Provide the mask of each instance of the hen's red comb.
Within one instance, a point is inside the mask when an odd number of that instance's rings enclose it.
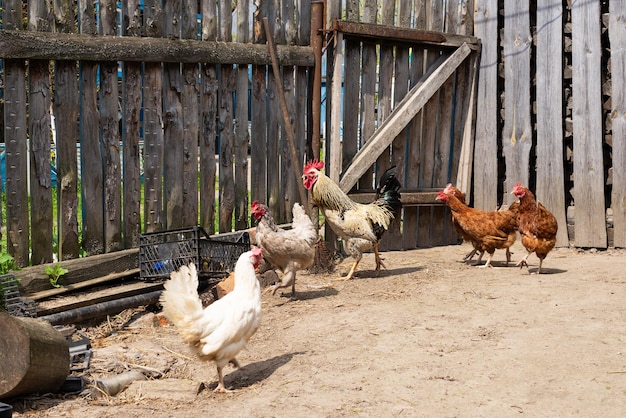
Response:
[[[254,211],[256,210],[256,208],[259,204],[258,200],[255,200],[251,205],[251,210]]]
[[[322,170],[324,167],[324,161],[312,160],[304,167],[303,172],[305,173],[309,171],[311,169]]]

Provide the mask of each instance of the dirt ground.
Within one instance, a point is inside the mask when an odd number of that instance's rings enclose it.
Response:
[[[153,313],[136,314],[130,324],[103,338],[93,338],[94,350],[88,380],[129,370],[139,370],[152,379],[195,384],[205,388],[196,395],[154,393],[137,382],[117,396],[94,399],[88,390],[78,394],[25,397],[13,401],[14,416],[69,417],[189,417],[212,416],[262,417],[415,416],[419,417],[622,416],[626,415],[626,250],[584,251],[556,248],[544,262],[545,275],[529,274],[529,270],[503,266],[504,252],[496,252],[494,269],[481,269],[459,261],[471,247],[463,245],[382,254],[388,269],[375,276],[373,254],[366,254],[353,281],[334,281],[339,273],[346,274],[351,261],[346,259],[329,275],[300,274],[297,283],[298,300],[264,294],[262,325],[238,358],[242,369],[226,368],[225,385],[234,391],[226,395],[211,392],[218,382],[215,366],[195,359],[171,326],[157,326]],[[512,259],[517,260],[526,253],[517,242]],[[539,261],[533,254],[529,259],[531,273],[536,270]],[[100,326],[113,329],[118,316]]]

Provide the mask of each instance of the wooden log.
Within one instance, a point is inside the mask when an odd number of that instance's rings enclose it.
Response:
[[[48,322],[53,325],[66,324],[76,322],[81,322],[86,320],[105,316],[123,311],[123,310],[139,306],[155,304],[158,300],[162,291],[158,290],[145,294],[123,298],[74,309],[50,315],[44,316],[40,318]]]
[[[59,281],[64,286],[73,284],[114,273],[118,273],[137,268],[138,264],[138,256],[139,250],[136,248],[127,250],[92,256],[88,257],[62,261],[59,266],[68,270],[68,273],[62,276]],[[13,272],[18,281],[20,290],[23,296],[28,296],[33,293],[53,288],[45,271],[45,266],[54,266],[56,263],[49,263],[25,268],[17,271]]]
[[[0,369],[0,398],[7,398],[24,394],[54,392],[59,389],[66,379],[70,368],[69,349],[65,338],[49,324],[38,319],[13,317],[0,311],[0,351],[4,360]]]
[[[0,35],[0,58],[73,60],[90,61],[178,62],[182,63],[245,64],[268,65],[271,61],[266,45],[221,41],[201,41],[182,39],[148,38],[109,36],[91,36],[61,33],[42,33],[26,31],[15,31],[1,30]],[[314,60],[312,47],[277,45],[278,59],[281,65],[314,66]]]

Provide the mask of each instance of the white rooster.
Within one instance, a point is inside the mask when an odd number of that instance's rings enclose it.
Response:
[[[262,250],[257,248],[241,254],[234,268],[234,290],[203,309],[202,304],[197,292],[198,279],[195,265],[183,266],[177,271],[171,273],[171,278],[164,285],[165,289],[160,298],[164,314],[177,328],[182,338],[194,348],[201,359],[216,362],[219,383],[214,392],[229,392],[224,385],[222,368],[229,363],[239,368],[239,364],[235,357],[243,348],[259,327],[261,315],[261,290],[255,271],[262,257]]]

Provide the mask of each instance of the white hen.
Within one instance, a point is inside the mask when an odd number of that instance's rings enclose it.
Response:
[[[258,248],[242,254],[237,261],[234,271],[234,290],[203,309],[197,292],[198,279],[195,265],[183,266],[177,271],[171,273],[171,278],[164,285],[165,289],[160,298],[164,314],[177,328],[182,338],[194,348],[201,359],[216,362],[219,383],[215,392],[228,392],[224,385],[222,368],[229,362],[239,368],[239,364],[235,357],[244,347],[259,326],[261,315],[261,293],[255,270],[262,257],[262,250]]]

